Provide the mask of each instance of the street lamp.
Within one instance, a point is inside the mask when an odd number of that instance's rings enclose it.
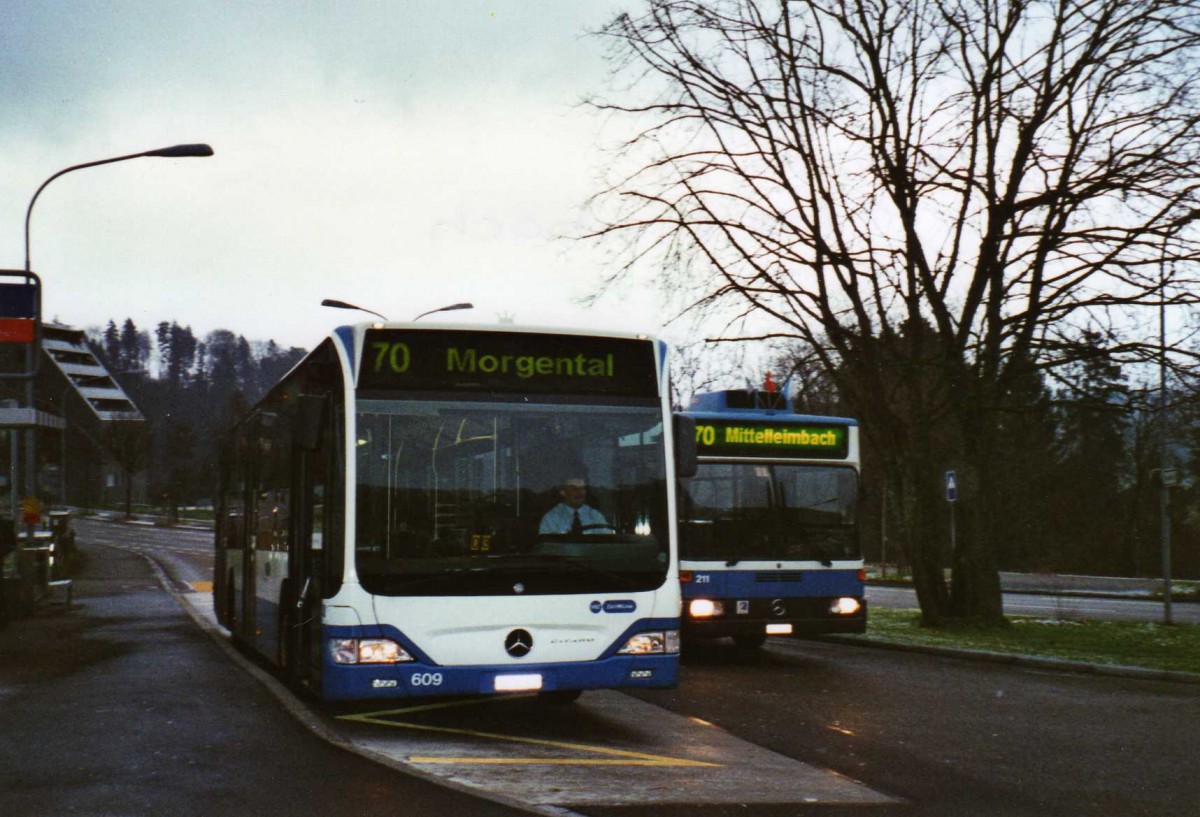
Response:
[[[473,309],[473,304],[468,302],[458,303],[442,307],[424,312],[416,316],[413,320],[414,322],[427,315],[442,312],[460,310]]]
[[[1161,438],[1159,480],[1160,502],[1160,528],[1163,592],[1163,624],[1173,625],[1172,596],[1171,533],[1170,504],[1171,489],[1176,483],[1175,470],[1168,465],[1171,457],[1166,414],[1167,402],[1166,368],[1166,288],[1167,284],[1166,255],[1166,240],[1164,237],[1163,254],[1160,259],[1159,282],[1159,419]]]
[[[45,180],[35,192],[28,205],[24,224],[25,258],[24,270],[27,277],[31,275],[30,232],[31,218],[34,206],[42,191],[54,180],[66,174],[77,170],[145,157],[179,158],[212,156],[214,152],[210,145],[197,143],[178,145],[73,165],[58,171]],[[27,431],[27,461],[25,471],[26,490],[32,495],[36,490],[36,454],[34,429]],[[37,325],[33,342],[28,346],[26,370],[34,371],[40,355],[40,313],[36,318]],[[25,387],[25,398],[29,408],[34,406],[33,378],[29,377]]]
[[[63,175],[76,170],[144,157],[180,158],[185,157],[208,157],[215,153],[208,144],[182,144],[169,147],[94,161],[70,166],[55,173],[44,181],[34,194],[28,206],[25,221],[25,271],[30,273],[30,229],[31,217],[34,205],[43,190],[53,181]]]
[[[328,298],[323,300],[320,305],[335,308],[363,311],[376,316],[385,321],[389,320],[384,315],[369,309],[342,301]]]

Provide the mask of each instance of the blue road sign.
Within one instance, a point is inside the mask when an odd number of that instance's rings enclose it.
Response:
[[[945,482],[946,500],[949,502],[955,502],[957,498],[956,472],[952,470],[945,472]]]

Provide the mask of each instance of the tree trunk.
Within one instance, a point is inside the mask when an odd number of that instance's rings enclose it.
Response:
[[[997,447],[994,414],[979,406],[988,404],[976,396],[967,406],[964,416],[962,437],[966,460],[958,470],[958,491],[955,506],[957,535],[952,555],[951,615],[955,618],[994,627],[1004,621],[997,555],[1000,549],[996,521],[1001,510],[998,506],[998,492],[990,488],[1001,477],[995,468]]]
[[[921,611],[922,626],[940,626],[950,614],[949,602],[950,598],[945,576],[942,542],[943,536],[937,529],[934,495],[929,486],[931,479],[926,458],[906,456],[885,457],[885,479],[891,487],[889,494],[896,499],[890,504],[896,509],[890,519],[894,538],[900,541],[906,558],[911,566],[915,591]]]

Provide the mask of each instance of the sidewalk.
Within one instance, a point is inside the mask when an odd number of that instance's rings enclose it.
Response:
[[[0,630],[0,814],[25,817],[171,815],[175,817],[274,817],[334,814],[379,817],[395,815],[398,803],[416,803],[421,811],[478,817],[516,816],[519,812],[391,771],[315,739],[252,675],[233,665],[162,585],[148,561],[125,549],[80,544],[86,561],[75,577],[75,605],[68,611],[60,604],[42,604],[33,616],[13,621]]]

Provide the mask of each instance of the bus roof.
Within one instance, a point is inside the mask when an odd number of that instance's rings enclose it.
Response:
[[[778,422],[801,423],[830,423],[854,426],[859,425],[856,419],[842,417],[794,413],[790,399],[782,392],[769,392],[750,390],[725,390],[695,394],[685,414],[696,419],[760,421],[768,419]]]
[[[723,411],[699,411],[689,410],[679,413],[698,420],[737,420],[762,422],[768,420],[780,423],[813,424],[830,424],[852,426],[860,425],[856,419],[837,416],[803,414],[799,414],[788,411],[770,410],[748,410],[735,409]]]
[[[423,321],[419,322],[397,321],[364,321],[336,327],[331,333],[351,332],[359,337],[369,329],[391,329],[478,332],[506,332],[531,334],[584,336],[654,341],[659,340],[655,334],[612,329],[590,329],[575,327],[532,326],[503,323],[474,323]]]

